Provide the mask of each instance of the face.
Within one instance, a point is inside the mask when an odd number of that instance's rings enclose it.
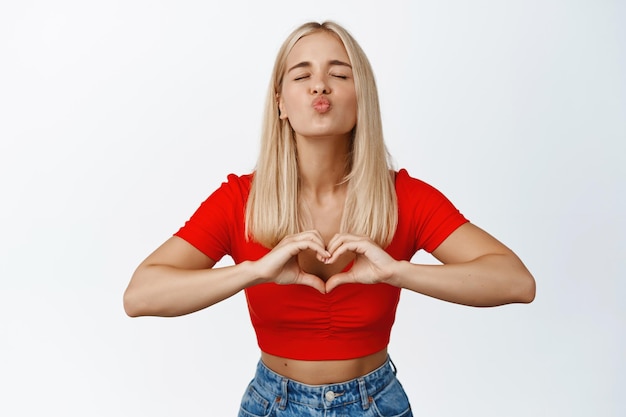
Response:
[[[300,38],[294,46],[287,57],[281,92],[278,98],[281,119],[288,119],[297,137],[349,137],[356,123],[357,104],[353,74],[347,53],[341,41],[331,33],[317,32]]]

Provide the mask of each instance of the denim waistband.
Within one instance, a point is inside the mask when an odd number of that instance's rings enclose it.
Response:
[[[364,409],[369,408],[370,399],[395,379],[396,370],[389,356],[384,364],[368,374],[345,382],[322,385],[309,385],[292,380],[274,372],[265,366],[262,361],[259,361],[255,378],[256,384],[274,395],[279,403],[279,407],[284,409],[288,401],[316,408],[332,408],[357,402],[361,403]]]

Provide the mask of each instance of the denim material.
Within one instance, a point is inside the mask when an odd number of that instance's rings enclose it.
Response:
[[[272,371],[259,361],[255,377],[249,385],[242,400],[239,417],[344,417],[354,416],[373,417],[412,417],[409,401],[395,374],[395,368],[388,358],[384,365],[364,376],[342,383],[323,385],[307,385],[286,378]]]

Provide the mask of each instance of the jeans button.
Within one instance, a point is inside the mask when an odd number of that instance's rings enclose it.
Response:
[[[325,394],[325,398],[328,402],[332,402],[335,398],[336,395],[335,394],[333,391],[327,391]]]

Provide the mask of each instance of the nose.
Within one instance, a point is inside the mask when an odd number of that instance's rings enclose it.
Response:
[[[331,92],[326,79],[324,76],[319,76],[312,78],[311,90],[311,94],[328,94]]]

